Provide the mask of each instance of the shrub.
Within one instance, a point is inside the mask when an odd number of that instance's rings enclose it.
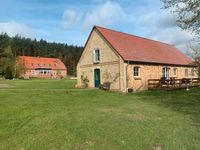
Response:
[[[82,74],[81,76],[82,86],[83,88],[87,88],[88,86],[89,81],[86,75],[85,78]]]
[[[11,68],[8,66],[5,71],[4,77],[6,78],[4,79],[13,79],[13,74]]]

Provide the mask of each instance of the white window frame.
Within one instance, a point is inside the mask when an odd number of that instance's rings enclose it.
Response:
[[[100,50],[99,49],[95,49],[93,53],[93,58],[94,56],[93,60],[94,58],[94,63],[99,63],[100,61]]]
[[[195,69],[193,67],[191,70],[191,76],[195,76]]]
[[[173,68],[173,75],[176,76],[177,76],[177,68]]]
[[[185,77],[188,77],[189,75],[189,69],[187,67],[185,70]]]
[[[162,76],[168,78],[169,78],[169,72],[170,68],[166,67],[162,68]]]
[[[140,77],[140,67],[138,66],[134,66],[133,69],[133,76],[137,78]],[[137,70],[134,69],[138,68],[137,69]]]

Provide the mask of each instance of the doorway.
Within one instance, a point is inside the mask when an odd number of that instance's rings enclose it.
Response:
[[[94,85],[95,87],[99,87],[100,83],[100,69],[94,69]]]

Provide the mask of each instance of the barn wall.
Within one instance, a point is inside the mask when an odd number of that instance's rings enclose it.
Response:
[[[23,76],[25,78],[63,78],[61,77],[65,78],[67,75],[67,71],[65,70],[50,70],[50,73],[48,74],[49,73],[45,74],[38,74],[38,70],[30,69],[26,70],[26,71],[24,75],[20,75]]]
[[[120,57],[109,45],[96,30],[93,30],[81,57],[77,66],[77,87],[81,87],[82,85],[81,76],[87,77],[89,81],[89,88],[94,88],[94,69],[99,68],[100,70],[101,83],[107,82],[111,82],[111,89],[114,90],[121,90],[122,87],[121,83],[124,82],[122,78],[123,76],[124,75],[120,75],[124,73],[122,69],[120,69],[120,65],[123,65],[122,60]],[[99,49],[100,51],[100,63],[94,63],[93,54],[95,49]]]
[[[191,72],[192,70],[192,68],[195,69],[195,67],[185,67],[175,66],[157,65],[153,65],[135,64],[130,64],[128,68],[128,87],[134,89],[134,91],[137,91],[144,90],[148,88],[148,79],[160,79],[162,76],[162,69],[163,67],[167,67],[170,68],[169,75],[170,77],[174,77],[178,79],[185,78],[197,78],[198,76],[196,72],[194,75],[194,77]],[[139,66],[140,68],[140,77],[138,78],[134,77],[133,72],[134,65],[135,66]],[[173,68],[177,68],[177,74],[175,77],[173,74]],[[189,75],[187,76],[185,76],[185,69],[188,69]]]

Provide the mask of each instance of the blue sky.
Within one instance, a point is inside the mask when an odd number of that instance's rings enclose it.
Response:
[[[162,8],[162,3],[158,0],[112,0],[42,0],[2,0],[0,7],[0,32],[6,32],[11,36],[18,34],[27,37],[39,39],[42,38],[48,41],[53,42],[52,41],[83,46],[86,41],[90,31],[94,25],[98,25],[128,33],[157,40],[175,45],[182,50],[185,51],[187,42],[192,39],[192,35],[185,31],[183,31],[177,27],[175,22],[176,16],[168,11],[160,8]]]

